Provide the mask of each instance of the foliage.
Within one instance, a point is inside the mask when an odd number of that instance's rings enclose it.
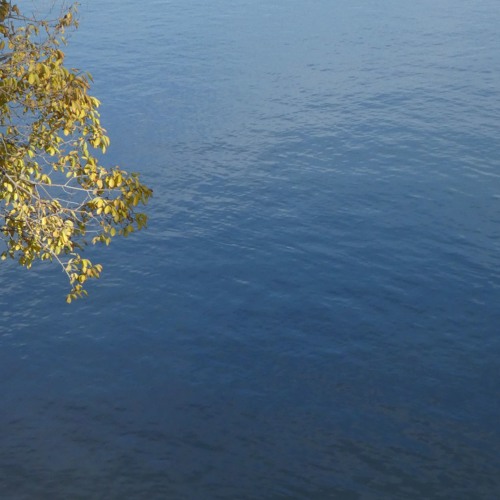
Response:
[[[0,225],[0,236],[6,245],[1,259],[12,258],[29,269],[35,260],[57,261],[68,276],[71,286],[67,302],[86,293],[83,286],[87,279],[100,277],[102,266],[82,257],[85,245],[100,243],[108,244],[115,235],[127,235],[133,231],[145,227],[147,216],[137,211],[137,205],[146,203],[153,192],[140,182],[137,173],[130,174],[117,167],[106,169],[97,160],[109,145],[109,139],[100,123],[98,110],[99,101],[89,94],[91,76],[66,67],[64,61],[65,30],[77,27],[74,6],[53,21],[24,15],[11,1],[0,0]]]

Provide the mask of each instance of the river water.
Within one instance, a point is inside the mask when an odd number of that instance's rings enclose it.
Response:
[[[106,266],[101,280],[91,285],[89,298],[70,305],[65,304],[66,283],[56,266],[41,265],[28,272],[2,262],[0,300],[0,497],[7,499],[500,499],[500,308],[500,34],[500,4],[492,0],[356,0],[145,0],[141,2],[86,0],[80,8],[81,28],[70,40],[67,62],[94,74],[94,93],[103,101],[102,118],[113,143],[106,161],[138,172],[154,190],[148,231],[88,253]]]

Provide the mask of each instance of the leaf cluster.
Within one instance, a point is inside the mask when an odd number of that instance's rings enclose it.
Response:
[[[98,159],[105,153],[110,141],[100,122],[99,100],[90,95],[91,76],[64,65],[65,30],[78,27],[74,7],[53,21],[23,16],[18,7],[9,1],[0,0],[0,225],[0,236],[6,245],[1,258],[12,258],[29,269],[35,260],[57,261],[67,275],[71,285],[68,302],[86,293],[83,286],[87,279],[100,277],[102,266],[82,257],[83,248],[89,244],[103,243],[108,245],[113,237],[142,229],[147,223],[147,216],[138,210],[139,205],[147,203],[153,191],[141,183],[137,174],[127,172],[118,167],[104,168]]]

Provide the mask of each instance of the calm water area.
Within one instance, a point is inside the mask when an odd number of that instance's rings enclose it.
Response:
[[[154,190],[148,230],[87,254],[105,266],[102,279],[90,285],[88,299],[66,305],[67,282],[57,266],[39,265],[27,272],[8,262],[0,266],[0,499],[231,499],[396,499],[497,500],[500,496],[500,3],[496,0],[144,0],[140,2],[83,0],[80,9],[81,26],[68,45],[68,64],[94,74],[93,93],[102,100],[102,120],[113,142],[104,162],[138,172]]]

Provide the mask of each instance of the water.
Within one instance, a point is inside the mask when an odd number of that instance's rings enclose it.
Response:
[[[500,496],[499,419],[500,180],[499,176],[500,76],[499,36],[500,8],[494,0],[393,1],[285,0],[99,2],[90,0],[80,8],[82,24],[67,50],[70,63],[94,73],[94,92],[103,100],[102,119],[113,141],[107,161],[139,172],[154,190],[148,231],[91,254],[105,265],[104,277],[91,287],[89,299],[66,306],[64,278],[55,267],[39,266],[30,273],[2,263],[0,300],[1,412],[0,482],[1,498],[279,499],[495,499]]]

